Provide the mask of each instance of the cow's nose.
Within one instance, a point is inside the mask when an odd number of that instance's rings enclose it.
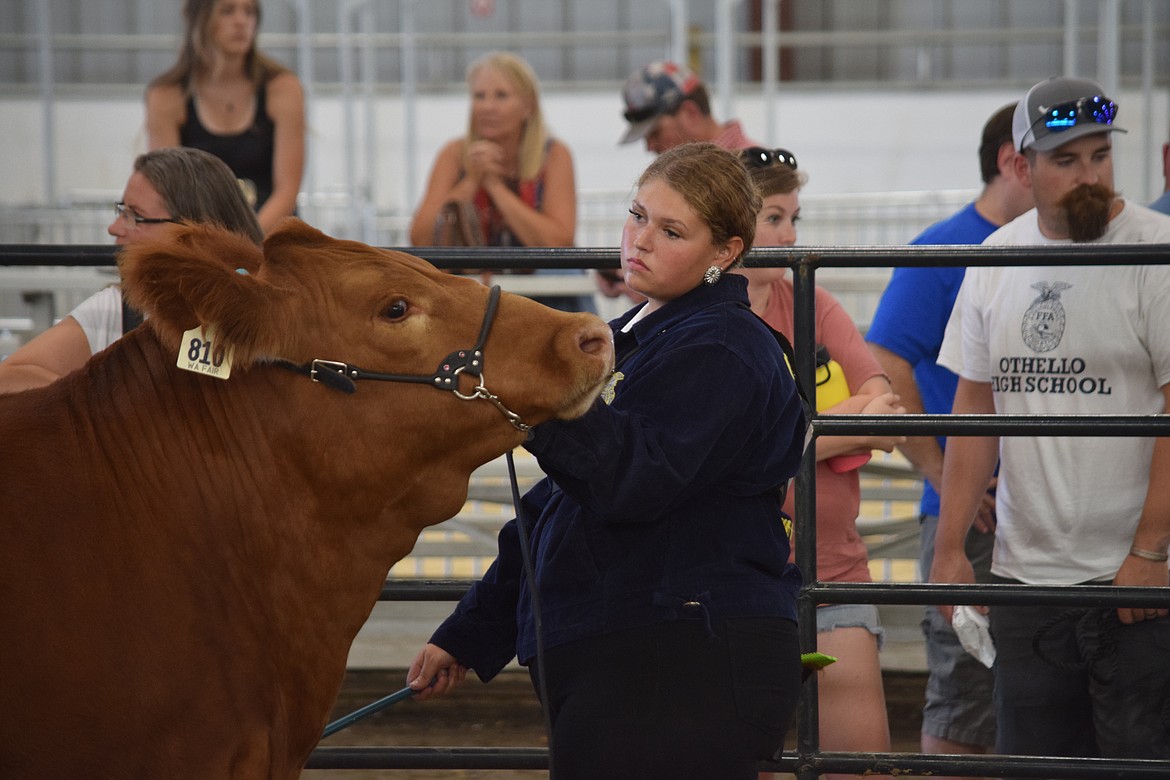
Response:
[[[578,332],[578,344],[581,351],[590,355],[604,356],[604,353],[612,351],[612,333],[607,325],[598,321],[585,326]]]

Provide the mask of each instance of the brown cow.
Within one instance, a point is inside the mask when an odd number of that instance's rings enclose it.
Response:
[[[149,315],[143,326],[50,387],[0,399],[0,778],[295,778],[318,740],[340,686],[350,643],[373,607],[389,567],[410,552],[421,530],[456,514],[465,499],[470,472],[524,440],[502,408],[529,424],[583,413],[612,369],[609,328],[592,315],[561,313],[504,293],[487,337],[481,383],[497,401],[477,398],[474,359],[454,382],[468,399],[418,383],[366,379],[369,372],[426,377],[476,344],[490,299],[487,287],[443,273],[415,257],[333,239],[294,220],[267,239],[262,253],[245,239],[212,228],[179,226],[163,241],[126,249],[121,264],[127,295]],[[212,325],[233,356],[228,380],[182,370],[175,364],[205,350],[182,333],[201,323]],[[319,383],[297,369],[319,359],[348,363],[347,377],[318,372]]]

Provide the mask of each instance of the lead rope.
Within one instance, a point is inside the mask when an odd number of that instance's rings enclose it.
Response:
[[[541,701],[541,710],[549,746],[548,766],[550,780],[553,778],[553,761],[551,747],[552,737],[551,718],[549,712],[550,706],[545,675],[544,650],[540,601],[522,508],[512,450],[508,450],[506,455],[525,576],[529,579],[534,616],[534,629],[536,633],[537,673],[538,694]],[[328,724],[323,731],[321,739],[328,737],[371,715],[381,712],[396,703],[409,698],[418,692],[407,686]]]
[[[550,709],[551,705],[547,687],[540,597],[536,579],[525,521],[523,513],[512,451],[510,449],[506,454],[521,552],[521,557],[525,575],[528,579],[532,603],[537,659],[537,684],[545,730],[549,746],[548,755],[549,776],[551,780],[555,777],[553,764],[552,731]]]
[[[408,686],[380,699],[328,724],[324,730],[321,739],[328,737],[369,716],[379,712],[398,702],[409,698],[418,692]]]

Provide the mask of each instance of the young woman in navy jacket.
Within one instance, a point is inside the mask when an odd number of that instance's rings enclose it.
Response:
[[[408,674],[420,700],[442,695],[460,683],[470,668],[487,682],[516,656],[534,675],[544,674],[552,732],[550,750],[556,778],[756,778],[756,763],[778,753],[797,700],[801,676],[796,626],[796,598],[801,575],[789,561],[788,525],[777,498],[799,466],[806,427],[800,400],[775,338],[749,308],[744,277],[726,273],[751,247],[760,199],[744,166],[734,155],[709,144],[688,144],[659,155],[639,179],[621,241],[624,283],[648,299],[613,322],[617,362],[611,383],[584,417],[539,425],[526,445],[548,476],[523,496],[522,513],[535,569],[545,652],[538,658],[531,584],[524,575],[516,520],[500,532],[498,558],[419,653]]]

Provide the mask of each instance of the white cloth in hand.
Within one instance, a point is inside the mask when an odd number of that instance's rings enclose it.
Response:
[[[988,616],[981,613],[972,606],[961,605],[954,608],[952,622],[952,626],[963,648],[987,667],[991,668],[995,660],[996,652],[994,645],[989,633],[989,621]]]

